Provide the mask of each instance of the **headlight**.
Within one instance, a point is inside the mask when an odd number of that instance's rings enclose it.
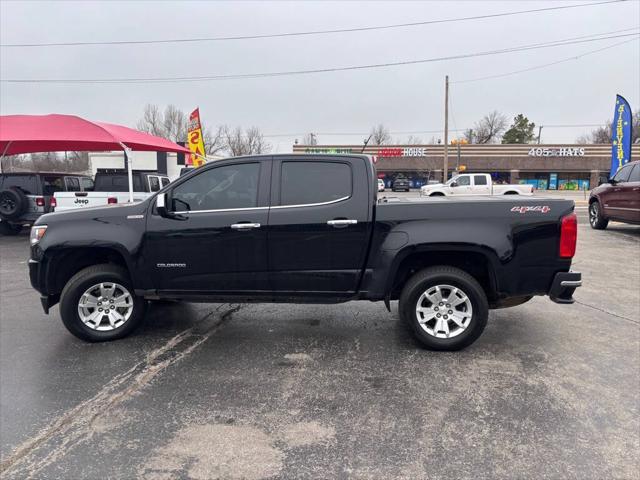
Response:
[[[30,244],[33,245],[37,244],[44,236],[46,232],[47,228],[47,225],[36,225],[38,226],[33,226],[31,229],[30,240]]]

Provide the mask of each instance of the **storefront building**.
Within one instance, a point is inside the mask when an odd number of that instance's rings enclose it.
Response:
[[[590,145],[554,144],[512,144],[472,145],[450,145],[448,151],[448,179],[458,172],[473,173],[490,173],[495,182],[532,184],[538,190],[578,190],[594,188],[608,178],[611,161],[611,145],[605,144]],[[357,145],[319,145],[315,146],[293,145],[293,153],[318,153],[329,154],[352,153],[365,153],[374,156],[378,177],[389,187],[396,177],[401,176],[408,178],[413,188],[417,188],[429,182],[441,182],[443,177],[444,145],[400,145],[370,146],[364,149]],[[640,145],[632,145],[632,160],[640,159]]]

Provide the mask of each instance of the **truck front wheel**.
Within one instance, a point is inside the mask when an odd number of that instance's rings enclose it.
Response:
[[[488,303],[484,290],[472,276],[457,268],[445,266],[437,266],[422,270],[409,279],[402,291],[399,303],[400,318],[407,323],[418,340],[428,349],[453,351],[461,349],[471,344],[480,336],[486,325],[488,316]]]
[[[85,341],[96,342],[113,340],[127,336],[141,323],[145,313],[146,303],[143,298],[135,296],[133,287],[126,271],[122,268],[114,265],[103,264],[85,268],[74,275],[67,283],[62,292],[60,302],[60,313],[65,327],[75,336]]]

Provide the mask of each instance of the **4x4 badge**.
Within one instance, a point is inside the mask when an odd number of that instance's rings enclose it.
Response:
[[[544,205],[544,206],[537,205],[535,206],[514,206],[511,210],[511,212],[518,212],[522,214],[530,212],[548,213],[551,209],[549,206]]]

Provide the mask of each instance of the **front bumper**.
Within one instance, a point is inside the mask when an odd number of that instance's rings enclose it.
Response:
[[[562,272],[556,273],[548,294],[549,294],[550,299],[556,303],[565,304],[569,304],[574,303],[573,294],[576,288],[582,285],[581,274],[582,273],[570,271],[568,272]]]

